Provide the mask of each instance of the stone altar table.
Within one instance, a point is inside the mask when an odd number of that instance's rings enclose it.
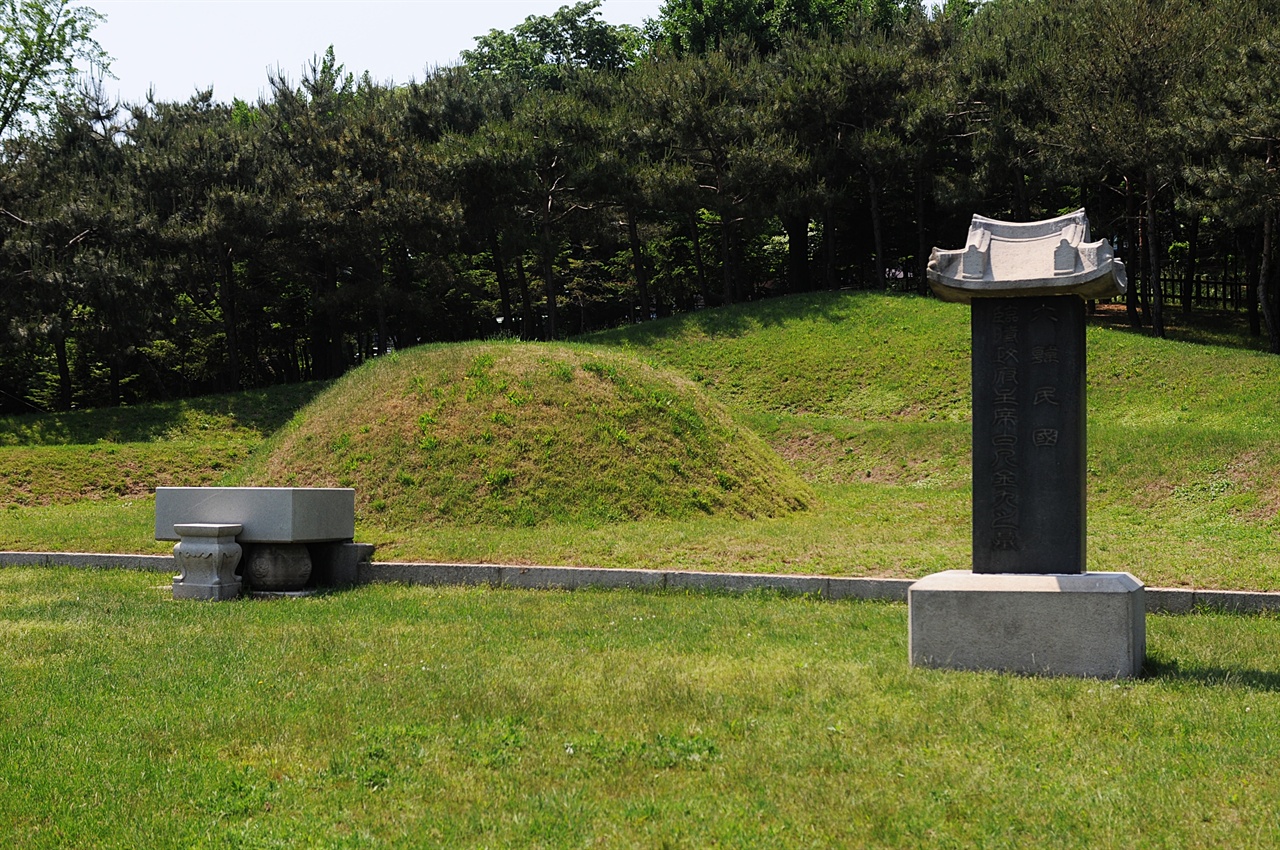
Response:
[[[296,593],[315,586],[333,586],[355,583],[359,563],[371,561],[373,546],[353,543],[355,491],[347,488],[246,487],[159,487],[156,491],[155,539],[181,541],[175,548],[175,558],[182,547],[196,552],[205,544],[193,542],[215,533],[209,529],[234,527],[236,555],[231,564],[232,570],[243,560],[234,578],[256,593]],[[241,584],[219,583],[217,592],[201,590],[206,579],[180,577],[174,581],[175,598],[231,599],[239,590]]]

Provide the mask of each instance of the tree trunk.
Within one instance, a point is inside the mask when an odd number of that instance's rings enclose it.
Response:
[[[386,299],[379,299],[376,314],[378,339],[377,352],[379,355],[387,353],[391,346],[387,321]]]
[[[500,244],[500,240],[496,229],[490,229],[489,233],[490,253],[492,259],[493,269],[499,287],[500,303],[504,323],[513,323],[514,318],[511,311],[510,284],[507,274],[506,266],[503,260]]]
[[[532,299],[524,264],[524,258],[522,254],[517,253],[515,260],[516,277],[521,296],[522,312],[520,334],[520,338],[527,341],[533,339],[533,329],[534,325]]]
[[[1261,336],[1261,320],[1258,301],[1258,283],[1260,272],[1260,258],[1257,246],[1257,238],[1255,234],[1251,233],[1243,248],[1245,259],[1245,296],[1249,330],[1250,335],[1256,337]],[[1237,240],[1241,239],[1238,234]]]
[[[793,293],[804,292],[810,288],[809,257],[808,251],[809,217],[804,215],[789,215],[783,221],[788,240],[787,291]]]
[[[324,261],[323,276],[312,295],[312,312],[308,324],[311,379],[327,379],[339,377],[344,370],[341,327],[342,317],[335,314],[337,310],[338,276],[337,263],[327,256]]]
[[[1015,173],[1015,192],[1016,214],[1019,221],[1031,221],[1031,206],[1026,173],[1022,168],[1018,168]]]
[[[648,321],[652,315],[652,304],[650,294],[648,269],[639,235],[635,214],[632,210],[628,208],[627,217],[628,235],[632,254],[634,274],[641,313],[641,321]]]
[[[917,178],[915,182],[915,200],[917,227],[917,253],[915,265],[916,286],[917,294],[926,295],[929,290],[927,279],[927,268],[932,249],[927,223],[932,218],[930,211],[932,196],[932,174],[922,161],[917,167]]]
[[[1280,354],[1280,319],[1277,315],[1276,300],[1273,288],[1273,278],[1275,226],[1275,211],[1268,207],[1264,211],[1263,233],[1258,282],[1258,300],[1267,330],[1269,343],[1269,351],[1274,354]]]
[[[1193,310],[1193,302],[1195,291],[1195,279],[1198,256],[1199,228],[1199,216],[1193,213],[1188,227],[1188,248],[1182,286],[1182,299],[1181,312],[1184,317],[1191,317]]]
[[[226,347],[229,389],[233,391],[241,389],[240,359],[237,313],[237,296],[234,265],[230,249],[222,252],[221,263],[222,279],[221,306]]]
[[[122,403],[121,380],[121,370],[117,353],[113,350],[108,357],[108,381],[110,398],[108,406],[117,407]]]
[[[823,211],[823,243],[826,267],[824,272],[825,276],[826,287],[830,292],[838,289],[837,262],[837,255],[835,238],[836,234],[836,217],[832,207],[829,203]]]
[[[58,409],[64,411],[70,410],[72,405],[72,380],[69,365],[66,336],[60,321],[55,321],[51,333],[58,373]]]
[[[730,230],[730,220],[722,214],[721,218],[720,245],[722,280],[722,290],[723,304],[729,304],[734,303],[734,271],[731,253],[732,240]]]
[[[544,328],[544,338],[548,341],[556,339],[558,331],[557,292],[554,267],[554,246],[551,230],[549,211],[543,222],[541,237],[542,270],[544,279],[544,288],[546,304],[546,320]]]
[[[1155,188],[1155,176],[1152,170],[1147,171],[1145,183],[1146,217],[1146,241],[1148,252],[1152,299],[1152,310],[1151,315],[1153,332],[1156,337],[1162,338],[1166,337],[1163,312],[1164,301],[1163,292],[1163,283],[1161,279],[1161,262],[1157,222]]]
[[[873,286],[878,290],[886,287],[884,251],[881,215],[878,194],[878,184],[874,174],[871,170],[867,169],[870,211],[874,244],[874,258],[875,268]]]
[[[703,308],[711,306],[711,300],[709,279],[702,252],[697,216],[696,212],[689,212],[688,217],[689,234],[693,253],[693,257],[699,288],[703,301]]]

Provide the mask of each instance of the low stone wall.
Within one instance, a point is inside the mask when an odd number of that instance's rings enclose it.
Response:
[[[375,562],[359,567],[358,584],[394,582],[425,585],[485,585],[537,589],[626,588],[731,592],[765,589],[791,594],[810,594],[826,599],[854,599],[905,601],[912,579],[844,577],[569,567],[483,565],[404,562]],[[1203,611],[1250,613],[1280,611],[1280,593],[1147,587],[1144,592],[1147,613],[1182,614]],[[0,567],[55,566],[100,569],[127,569],[171,572],[175,569],[172,555],[127,555],[87,553],[0,552]]]

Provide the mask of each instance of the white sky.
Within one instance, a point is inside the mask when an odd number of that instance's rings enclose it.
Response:
[[[278,68],[296,84],[305,65],[332,44],[337,61],[357,76],[367,70],[375,81],[402,83],[423,78],[429,68],[456,63],[461,50],[474,47],[474,37],[495,29],[507,30],[531,15],[548,15],[571,0],[288,0],[84,0],[106,17],[95,30],[96,40],[112,58],[111,70],[116,78],[104,81],[107,92],[126,102],[141,102],[151,86],[161,101],[185,101],[198,90],[213,85],[215,99],[228,103],[236,97],[252,102],[268,93],[268,72]],[[606,0],[598,10],[608,23],[638,25],[657,15],[663,0]]]

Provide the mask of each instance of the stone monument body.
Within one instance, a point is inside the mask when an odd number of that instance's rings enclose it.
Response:
[[[973,409],[973,571],[948,571],[919,581],[909,590],[912,665],[1104,676],[1136,676],[1146,650],[1142,584],[1127,573],[1086,573],[1086,439],[1084,299],[1121,295],[1127,286],[1124,269],[1105,240],[1091,241],[1084,209],[1041,222],[1009,223],[974,215],[965,249],[933,252],[928,269],[930,284],[939,298],[971,304]]]
[[[973,477],[973,571],[979,573],[1048,573],[1077,574],[1085,572],[1085,475],[1086,463],[1084,301],[1075,295],[976,299],[972,304]]]

